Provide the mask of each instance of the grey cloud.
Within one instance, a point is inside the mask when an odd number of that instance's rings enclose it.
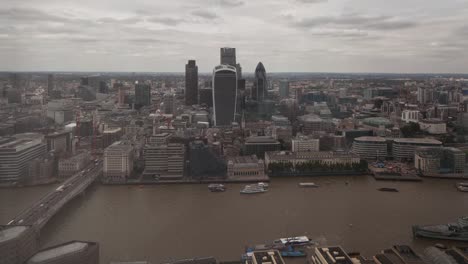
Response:
[[[310,28],[326,26],[336,26],[344,28],[349,28],[381,30],[392,30],[403,29],[413,27],[417,25],[417,23],[413,21],[403,20],[394,17],[386,16],[365,16],[354,14],[338,16],[306,18],[299,20],[294,21],[291,25],[301,28]]]
[[[51,22],[65,22],[69,19],[46,13],[46,12],[37,9],[29,8],[11,8],[9,9],[0,9],[0,18],[3,20],[21,21],[34,22],[46,21]]]
[[[235,7],[240,6],[246,4],[243,1],[239,0],[220,0],[218,1],[219,5],[227,7]]]
[[[151,22],[156,23],[172,26],[178,25],[179,24],[185,22],[185,19],[181,18],[162,17],[152,17],[147,19],[147,21]]]
[[[196,11],[192,11],[192,15],[206,19],[211,20],[218,18],[218,15],[216,13],[206,10],[194,10]]]
[[[316,3],[327,2],[327,0],[295,0],[298,2],[308,4]]]

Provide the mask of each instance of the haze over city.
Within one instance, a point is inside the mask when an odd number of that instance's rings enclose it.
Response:
[[[200,72],[211,72],[212,66],[216,64],[219,47],[232,46],[238,49],[237,57],[243,64],[243,68],[252,72],[260,59],[266,65],[269,72],[331,72],[468,73],[468,0],[433,1],[415,0],[411,1],[357,0],[255,0],[133,1],[58,1],[54,0],[34,1],[3,0],[0,9],[0,60],[9,62],[1,65],[0,70],[7,71],[81,71],[182,72],[184,63],[188,58],[197,59]]]

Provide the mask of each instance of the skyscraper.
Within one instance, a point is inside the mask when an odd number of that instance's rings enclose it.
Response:
[[[237,62],[236,66],[237,76],[238,80],[242,79],[242,68],[239,62],[238,64]]]
[[[255,100],[261,102],[266,98],[267,94],[267,82],[266,71],[262,63],[263,62],[259,62],[255,70],[255,78],[254,85],[252,89],[252,93],[251,97]]]
[[[190,106],[191,105],[199,104],[198,103],[198,67],[195,60],[189,60],[185,68],[185,104]]]
[[[236,67],[236,52],[235,48],[234,48],[225,47],[220,49],[220,64],[225,65],[230,65],[234,67]]]
[[[54,74],[49,74],[48,77],[48,86],[47,95],[50,95],[51,94],[54,89],[55,91],[55,78]]]
[[[289,97],[289,81],[287,80],[281,80],[279,84],[279,93],[280,97],[285,98]]]
[[[235,119],[237,96],[237,75],[235,66],[225,65],[219,65],[214,68],[213,73],[213,118],[215,126],[226,126],[230,125]]]
[[[136,83],[135,86],[135,106],[136,108],[140,108],[143,106],[147,106],[151,104],[151,86],[148,84],[141,83]]]

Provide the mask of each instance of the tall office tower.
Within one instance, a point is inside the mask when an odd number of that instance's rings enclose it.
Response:
[[[54,89],[55,91],[55,75],[53,74],[49,74],[48,77],[48,84],[47,95],[50,95],[51,94]]]
[[[234,48],[225,47],[220,49],[220,64],[225,65],[230,65],[234,67],[236,67],[236,52],[235,48]]]
[[[163,99],[163,110],[165,114],[174,114],[175,110],[174,101],[174,96],[175,95],[167,93],[169,94],[164,94]]]
[[[151,86],[148,84],[141,83],[136,83],[135,86],[135,107],[137,108],[141,108],[142,106],[146,106],[151,105]]]
[[[208,107],[212,107],[213,105],[213,100],[212,89],[211,87],[209,88],[201,88],[199,91],[199,103],[200,105],[204,104]]]
[[[231,125],[234,121],[236,112],[237,92],[237,75],[235,66],[225,65],[219,65],[214,68],[213,73],[213,118],[215,126],[227,126]]]
[[[279,93],[280,97],[285,98],[289,97],[289,81],[285,80],[281,80],[279,84]]]
[[[254,85],[252,88],[252,93],[251,97],[255,100],[261,102],[266,98],[267,92],[267,82],[266,71],[262,63],[263,62],[259,62],[255,70],[255,78]]]
[[[236,66],[237,76],[238,80],[242,79],[242,68],[239,62],[238,64],[237,62]]]
[[[13,89],[19,89],[20,85],[20,77],[18,73],[12,73],[10,76],[10,81]]]
[[[43,137],[35,133],[26,133],[24,134],[17,134],[13,137],[0,139],[0,183],[11,183],[15,182],[22,183],[28,180],[29,176],[28,165],[34,159],[43,157],[46,155],[47,149],[46,145],[43,141]]]
[[[192,105],[198,104],[198,67],[195,60],[189,60],[185,67],[185,104],[189,106]]]

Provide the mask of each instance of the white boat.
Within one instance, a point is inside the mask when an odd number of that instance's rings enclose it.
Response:
[[[264,187],[262,188],[267,189],[269,188],[269,184],[268,183],[260,182],[256,184],[260,187]]]
[[[286,245],[302,245],[310,243],[312,241],[306,236],[297,236],[299,237],[295,237],[281,238],[274,241],[276,243],[280,243]]]
[[[312,182],[302,182],[298,184],[300,185],[298,186],[303,187],[312,187],[316,188],[320,186]]]
[[[464,187],[468,187],[468,182],[459,182],[461,183],[457,183],[456,186],[459,187],[459,186]]]
[[[211,192],[224,192],[226,189],[224,185],[222,184],[210,184],[209,183],[208,188]]]
[[[464,192],[468,192],[468,187],[462,186],[463,185],[458,185],[457,188],[459,191]]]
[[[247,185],[239,192],[242,194],[248,194],[263,193],[267,191],[264,187],[257,185]]]

